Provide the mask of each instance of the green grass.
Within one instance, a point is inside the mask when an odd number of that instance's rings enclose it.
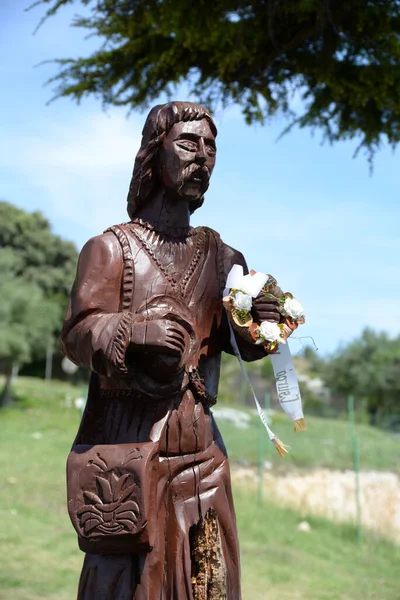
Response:
[[[81,390],[61,383],[48,386],[37,380],[21,379],[18,386],[21,402],[19,406],[3,410],[0,414],[0,470],[1,474],[0,499],[0,600],[72,600],[75,596],[83,555],[78,549],[74,533],[67,516],[65,497],[65,460],[79,423],[79,411],[66,404],[65,397],[68,393],[72,399],[83,394]],[[321,519],[309,518],[312,532],[304,533],[297,531],[297,525],[303,518],[295,512],[266,503],[261,507],[257,502],[256,490],[237,488],[235,498],[241,545],[244,600],[363,600],[367,598],[378,600],[394,600],[400,597],[398,570],[400,549],[369,536],[361,549],[356,545],[354,528],[347,526],[336,526]],[[307,456],[315,457],[311,464],[323,459],[320,451],[314,452],[312,442],[308,448],[305,439],[310,435],[317,436],[318,427],[327,437],[346,432],[341,422],[321,422],[312,418],[308,434],[296,434],[295,441],[285,437],[283,423],[276,423],[282,438],[293,444],[292,459],[282,464],[297,464],[293,456],[301,457],[300,465],[307,466]],[[223,427],[231,456],[238,458],[242,453],[250,459],[255,458],[257,425],[255,419],[252,430],[233,430]],[[363,435],[364,440],[387,455],[382,461],[382,468],[389,468],[387,462],[395,444],[389,435],[367,428]],[[368,449],[369,465],[378,463],[373,451]],[[334,453],[336,447],[328,446],[329,453]]]
[[[217,422],[228,450],[230,461],[253,465],[257,464],[258,445],[260,441],[264,451],[264,459],[272,462],[281,469],[286,470],[291,467],[302,468],[310,468],[323,467],[333,469],[353,469],[353,456],[348,424],[346,421],[306,416],[307,431],[294,433],[292,422],[283,414],[275,414],[271,427],[274,432],[283,442],[291,447],[289,454],[282,460],[269,441],[259,418],[252,413],[251,425],[246,429],[238,429],[228,422],[217,418]],[[365,470],[390,471],[400,473],[400,438],[391,433],[359,423],[356,427],[360,450],[360,467]]]
[[[364,599],[385,600],[395,600],[400,598],[400,581],[398,571],[398,562],[400,558],[400,549],[371,538],[360,548],[356,543],[356,532],[352,526],[332,524],[325,520],[311,517],[307,518],[312,530],[307,533],[298,531],[297,526],[302,519],[296,512],[269,504],[258,505],[251,491],[238,488],[235,494],[235,502],[238,518],[241,547],[243,578],[243,600],[360,600]]]

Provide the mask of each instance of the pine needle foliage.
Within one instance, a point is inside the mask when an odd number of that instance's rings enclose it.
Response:
[[[258,0],[254,2],[239,0],[198,0],[192,3],[185,0],[81,0],[88,14],[75,17],[72,24],[99,38],[99,48],[89,56],[72,59],[54,59],[60,69],[50,82],[55,85],[55,97],[69,96],[78,101],[89,95],[99,97],[104,105],[126,106],[130,109],[145,108],[163,93],[170,95],[182,81],[190,82],[192,97],[213,109],[233,103],[240,104],[247,123],[264,122],[279,113],[289,117],[289,130],[294,124],[319,130],[329,142],[355,138],[371,159],[384,141],[395,147],[400,140],[400,0]],[[43,22],[69,4],[78,4],[77,0],[38,0],[33,6],[45,8]]]

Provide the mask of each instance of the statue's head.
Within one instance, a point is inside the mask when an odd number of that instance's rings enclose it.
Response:
[[[217,129],[208,111],[198,104],[187,102],[171,102],[153,107],[146,120],[142,134],[142,142],[136,158],[127,201],[129,215],[132,219],[138,210],[158,189],[162,189],[172,197],[188,200],[191,213],[202,205],[205,192],[208,188],[210,177],[215,164],[216,147],[215,140]]]

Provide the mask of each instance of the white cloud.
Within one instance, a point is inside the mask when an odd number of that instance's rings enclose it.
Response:
[[[132,164],[132,156],[135,152],[140,138],[133,123],[120,115],[115,114],[111,117],[104,113],[89,114],[67,124],[57,125],[49,132],[47,137],[41,140],[34,139],[28,140],[28,147],[24,150],[30,155],[33,165],[44,166],[48,168],[64,168],[77,170],[100,169],[104,168],[113,170],[123,168]]]
[[[45,120],[40,135],[40,124],[35,124],[36,136],[32,131],[27,135],[20,131],[12,137],[8,137],[8,144],[0,155],[3,167],[7,167],[26,181],[27,186],[40,188],[50,206],[53,220],[65,219],[80,227],[87,223],[86,231],[90,231],[92,236],[113,223],[127,219],[125,202],[134,160],[141,138],[141,130],[133,119],[128,119],[114,112],[112,118],[99,110],[95,112],[72,111],[73,117],[63,122]]]

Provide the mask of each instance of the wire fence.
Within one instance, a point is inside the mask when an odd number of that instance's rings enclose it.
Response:
[[[400,485],[399,436],[361,422],[361,410],[353,396],[348,397],[345,418],[330,419],[306,415],[307,428],[306,432],[294,433],[290,421],[277,410],[271,409],[271,396],[266,392],[263,403],[265,411],[273,429],[285,443],[291,447],[288,455],[283,458],[279,457],[269,440],[260,420],[253,409],[215,407],[214,414],[226,444],[231,464],[233,479],[237,485],[253,485],[259,505],[272,500],[295,509],[305,516],[312,515],[326,517],[334,521],[351,522],[355,527],[355,540],[362,546],[365,530],[371,531],[400,544]]]

